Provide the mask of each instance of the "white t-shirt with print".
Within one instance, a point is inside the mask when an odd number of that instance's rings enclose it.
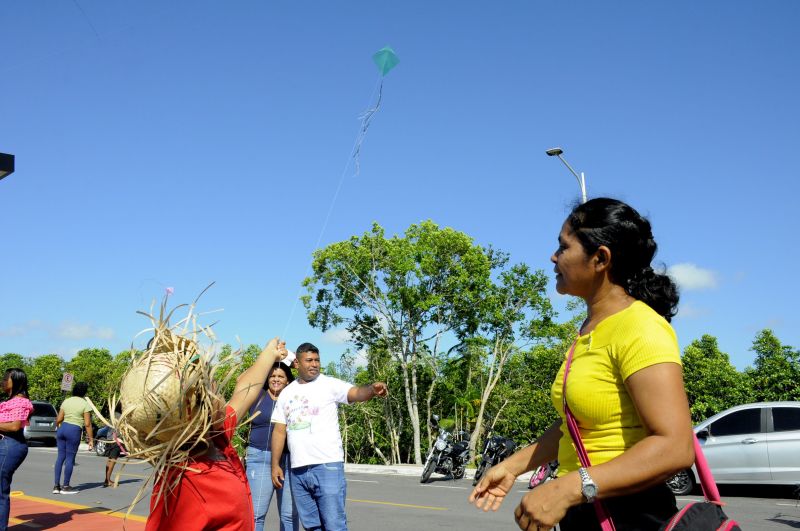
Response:
[[[291,457],[291,468],[309,465],[345,461],[338,418],[338,403],[347,404],[347,393],[354,385],[338,379],[320,374],[313,382],[303,383],[296,380],[287,386],[280,394],[273,410],[271,422],[286,424],[287,440]]]

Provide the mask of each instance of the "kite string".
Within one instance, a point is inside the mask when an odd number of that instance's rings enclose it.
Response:
[[[381,77],[378,92],[376,104],[362,113],[359,117],[361,120],[361,128],[357,137],[352,156],[355,167],[355,176],[359,175],[360,171],[360,156],[361,146],[366,136],[367,131],[371,123],[373,115],[379,110],[382,98],[383,77]]]
[[[382,87],[383,77],[381,76],[375,86],[370,96],[368,104],[369,106],[375,97],[376,91],[378,94],[378,102],[373,106],[371,106],[358,117],[363,121],[342,171],[335,191],[331,201],[325,218],[311,254],[318,249],[327,228],[344,182],[348,174],[348,169],[360,152],[360,147],[369,124],[370,119],[378,109],[382,93]],[[283,333],[280,337],[285,338],[289,327],[293,320],[296,309],[304,288],[301,282],[296,296],[283,331]],[[306,269],[307,272],[312,269],[310,264]]]

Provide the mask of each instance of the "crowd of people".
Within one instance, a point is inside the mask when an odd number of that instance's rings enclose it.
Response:
[[[28,395],[28,378],[24,370],[17,368],[10,368],[3,374],[2,387],[8,399],[0,403],[0,531],[6,531],[9,521],[11,482],[14,474],[28,455],[28,446],[24,436],[24,428],[29,425],[29,418],[35,409]],[[53,494],[74,494],[79,491],[70,485],[76,458],[85,428],[89,451],[93,448],[94,435],[91,419],[91,407],[86,397],[89,385],[84,382],[78,382],[73,387],[72,396],[62,402],[55,421],[57,427],[56,434],[57,458],[54,466],[55,482],[53,489]],[[119,458],[118,453],[110,457]]]
[[[164,489],[170,478],[158,478],[153,490],[147,530],[190,529],[241,530],[262,529],[273,494],[277,497],[281,530],[316,529],[346,529],[344,459],[336,404],[360,402],[388,394],[386,385],[380,382],[360,387],[320,374],[319,349],[308,342],[297,348],[297,361],[289,357],[284,343],[273,340],[268,344],[254,364],[239,377],[232,398],[216,413],[216,424],[207,446],[190,456],[176,488]],[[8,369],[3,379],[3,388],[9,399],[0,404],[0,531],[7,529],[11,479],[29,452],[23,433],[34,407],[28,397],[27,375],[22,369]],[[56,421],[57,460],[54,467],[55,479],[53,494],[73,494],[79,491],[70,484],[84,427],[90,451],[94,443],[90,403],[86,398],[88,384],[80,382],[75,384],[71,396],[61,404]],[[240,418],[252,416],[244,467],[232,445],[233,434]],[[118,438],[112,433],[103,487],[111,485],[111,473],[122,447],[112,441]],[[214,496],[225,503],[207,503],[209,496]],[[298,376],[295,380],[291,366],[297,367]],[[242,391],[260,387],[259,393]]]
[[[557,478],[527,493],[513,513],[522,530],[598,530],[612,520],[616,530],[657,530],[677,511],[676,501],[664,480],[694,462],[692,430],[676,335],[669,323],[677,308],[679,292],[669,277],[653,269],[652,262],[657,248],[649,221],[626,203],[600,197],[576,206],[562,225],[553,257],[557,292],[583,298],[588,313],[551,387],[551,399],[561,418],[534,442],[487,471],[470,495],[470,501],[483,510],[497,510],[511,490],[517,476],[556,459],[560,464]],[[388,395],[385,382],[357,386],[320,373],[320,349],[309,343],[300,344],[293,356],[276,337],[267,344],[253,364],[240,375],[229,401],[212,395],[211,424],[199,444],[194,441],[180,466],[171,466],[155,478],[146,530],[155,531],[176,529],[193,530],[261,531],[272,499],[276,498],[281,530],[346,530],[344,458],[337,406]],[[6,371],[2,386],[9,398],[0,405],[0,531],[8,520],[10,480],[28,452],[21,432],[32,410],[25,373],[17,368]],[[90,445],[93,437],[85,384],[78,384],[59,410],[54,493],[68,494],[82,426],[86,427]],[[242,418],[252,416],[244,466],[232,444],[235,429]],[[185,398],[179,406],[184,419],[192,419],[200,405]],[[180,370],[193,371],[192,359]]]
[[[269,342],[252,365],[238,379],[231,400],[218,406],[210,439],[187,459],[186,466],[177,473],[174,468],[157,479],[151,498],[151,510],[146,526],[146,531],[164,531],[172,529],[242,531],[262,529],[272,495],[276,493],[281,530],[298,529],[301,524],[305,530],[346,530],[344,456],[336,406],[387,396],[387,384],[379,382],[364,386],[357,386],[320,373],[319,349],[310,343],[304,343],[298,347],[293,365],[298,369],[296,379],[287,363],[288,350],[276,338]],[[245,468],[232,445],[232,438],[238,423],[248,413],[257,414],[251,425]]]

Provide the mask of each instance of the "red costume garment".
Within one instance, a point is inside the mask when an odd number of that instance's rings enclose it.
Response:
[[[236,451],[231,443],[237,424],[236,412],[227,405],[223,431],[211,439],[226,459],[216,461],[206,458],[192,459],[186,465],[195,470],[186,470],[178,485],[172,492],[168,492],[155,503],[163,483],[159,481],[155,486],[151,498],[150,515],[147,520],[146,531],[254,531],[253,505],[245,471]]]

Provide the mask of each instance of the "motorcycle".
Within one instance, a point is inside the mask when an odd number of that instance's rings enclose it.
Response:
[[[110,428],[105,425],[97,430],[94,442],[94,449],[97,455],[101,457],[108,457],[111,453],[111,448],[120,444],[117,434]],[[120,445],[121,455],[125,456],[127,453],[124,448]]]
[[[454,435],[438,426],[439,415],[433,415],[431,425],[434,429],[438,429],[438,436],[431,448],[422,472],[421,483],[427,483],[434,471],[446,475],[451,475],[453,479],[460,479],[464,477],[466,465],[469,459],[469,450],[467,433],[463,431],[458,432],[459,441],[452,440]]]
[[[528,488],[532,489],[546,482],[556,478],[559,464],[557,459],[536,468],[530,479]]]
[[[106,450],[109,444],[113,444],[112,429],[106,426],[104,426],[93,432],[95,433],[94,450],[98,456],[105,456]]]
[[[491,436],[491,432],[485,441],[483,450],[481,454],[481,459],[474,477],[473,486],[476,485],[483,475],[488,469],[502,461],[511,455],[516,447],[516,443],[512,440],[498,435]]]

